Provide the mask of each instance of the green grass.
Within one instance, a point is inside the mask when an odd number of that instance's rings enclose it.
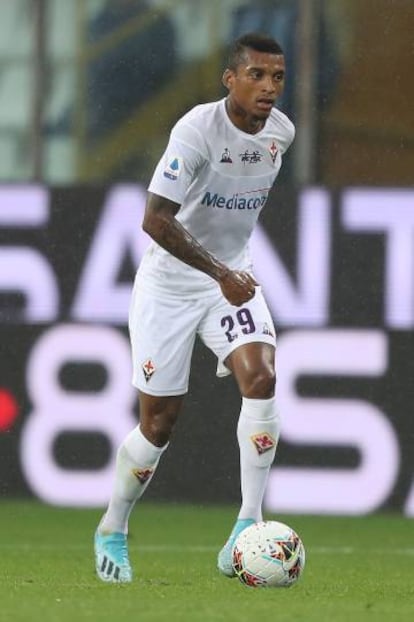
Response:
[[[414,621],[414,567],[413,522],[391,514],[357,518],[309,517],[277,517],[296,529],[302,537],[307,551],[307,565],[300,583],[289,589],[248,589],[236,579],[230,580],[218,574],[215,565],[217,551],[227,536],[235,516],[236,509],[228,508],[141,504],[131,519],[130,555],[135,569],[135,581],[129,585],[107,585],[99,582],[94,575],[91,538],[101,512],[88,510],[57,509],[34,503],[1,501],[0,506],[0,621],[114,622],[211,622],[301,621],[306,622]]]

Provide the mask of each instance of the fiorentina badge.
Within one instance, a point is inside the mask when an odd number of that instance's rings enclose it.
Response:
[[[275,140],[273,140],[271,146],[270,145],[269,150],[271,157],[273,163],[274,163],[276,159],[278,151],[278,148],[276,143]]]
[[[143,484],[147,482],[148,480],[152,475],[155,469],[148,467],[145,468],[137,468],[132,470],[133,475],[137,478],[140,483]]]
[[[152,376],[155,372],[156,369],[154,364],[150,358],[149,358],[142,364],[142,368],[146,382],[148,382]]]
[[[250,437],[259,455],[261,455],[272,449],[276,446],[276,442],[274,438],[267,432],[262,432],[264,433],[257,434]]]

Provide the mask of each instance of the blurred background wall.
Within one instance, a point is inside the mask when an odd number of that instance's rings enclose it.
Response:
[[[288,71],[286,89],[279,105],[297,125],[297,136],[251,242],[255,265],[278,329],[278,397],[283,415],[282,439],[265,501],[271,511],[359,514],[390,508],[414,517],[413,447],[414,371],[414,193],[412,186],[414,163],[414,5],[412,0],[141,0],[1,0],[0,5],[0,495],[31,495],[58,505],[101,505],[108,499],[116,447],[140,416],[132,386],[126,316],[134,273],[149,239],[140,231],[147,184],[177,118],[195,104],[222,97],[221,77],[228,41],[247,31],[260,30],[276,36],[285,50]],[[189,395],[175,438],[147,495],[152,499],[238,503],[238,458],[235,428],[240,399],[232,380],[217,382],[212,356],[197,343]]]
[[[298,125],[298,138],[287,163],[284,179],[307,183],[338,185],[379,184],[404,185],[411,184],[414,156],[412,99],[414,7],[411,0],[257,0],[251,3],[240,0],[45,0],[4,0],[0,7],[0,180],[9,182],[35,179],[55,184],[116,180],[147,181],[174,120],[192,105],[223,96],[220,77],[224,64],[226,43],[236,35],[249,30],[264,30],[277,37],[285,48],[289,73],[285,95],[280,105]]]

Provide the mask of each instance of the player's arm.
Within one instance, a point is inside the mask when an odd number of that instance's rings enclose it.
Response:
[[[150,192],[148,196],[143,223],[143,230],[162,247],[170,253],[188,265],[205,273],[218,282],[225,298],[233,305],[239,306],[251,299],[254,295],[256,282],[251,275],[245,272],[233,271],[207,251],[181,224],[175,217],[180,208],[180,205],[166,198]]]

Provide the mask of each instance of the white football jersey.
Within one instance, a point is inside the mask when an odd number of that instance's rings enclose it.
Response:
[[[152,193],[165,197],[181,205],[176,218],[203,247],[231,269],[251,270],[248,246],[250,236],[281,166],[282,155],[293,141],[295,131],[293,124],[282,112],[274,108],[261,131],[253,135],[242,131],[233,124],[226,112],[225,99],[215,102],[196,106],[181,118],[172,130],[167,148],[157,166],[148,189]],[[140,285],[148,290],[177,296],[188,295],[208,295],[218,287],[217,282],[204,273],[184,263],[153,242],[144,256],[138,272]]]

